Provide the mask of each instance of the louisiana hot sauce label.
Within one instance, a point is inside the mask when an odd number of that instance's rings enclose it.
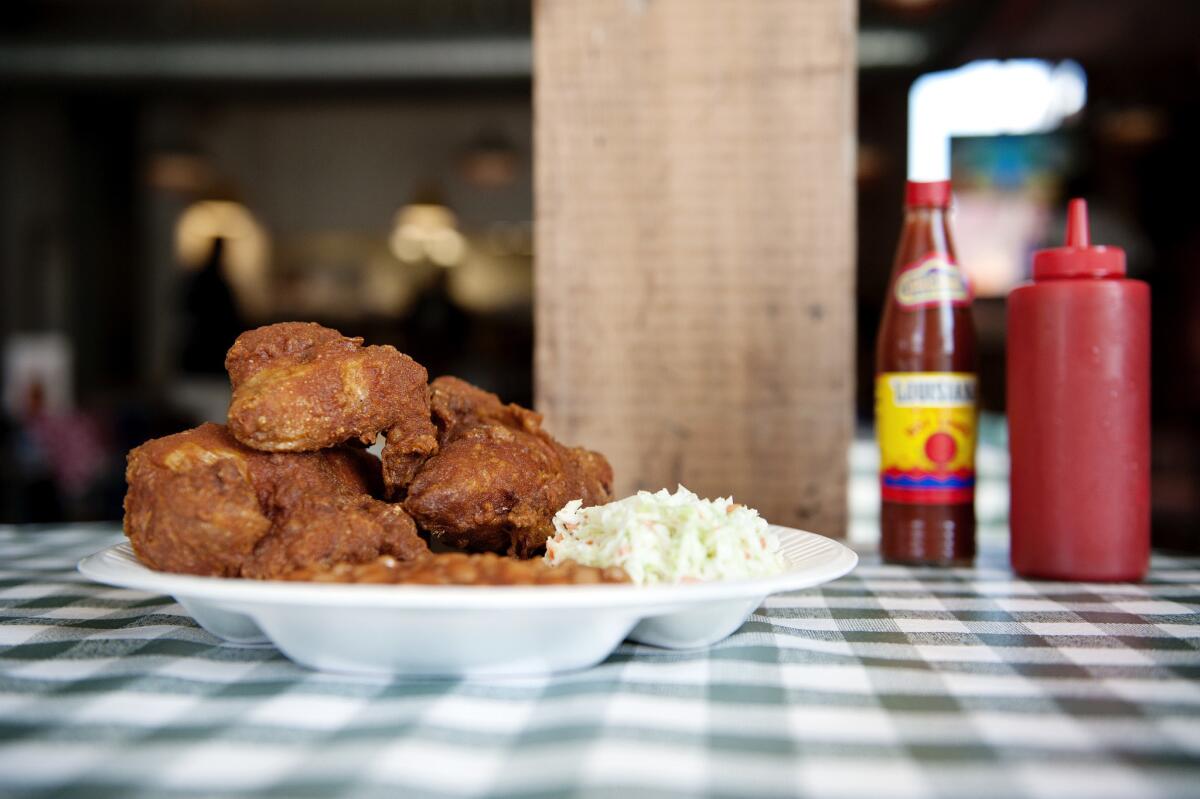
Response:
[[[886,372],[876,378],[876,424],[881,457],[880,471],[882,499],[886,502],[914,504],[957,504],[973,502],[975,479],[974,462],[976,438],[976,378],[973,374],[952,372]]]
[[[968,306],[971,302],[971,289],[965,275],[957,264],[942,254],[932,254],[906,266],[896,276],[894,294],[899,306],[905,309],[912,309],[944,304],[955,306]]]

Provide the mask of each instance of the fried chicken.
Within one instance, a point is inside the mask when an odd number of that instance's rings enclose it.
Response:
[[[540,424],[540,415],[514,404],[502,405],[497,396],[458,378],[444,376],[434,381],[429,388],[432,419],[437,428],[437,436],[432,446],[419,451],[411,447],[404,447],[397,428],[389,430],[382,455],[384,481],[390,497],[403,501],[405,490],[426,460],[455,436],[455,430],[469,426],[496,424],[518,428],[537,428]]]
[[[222,425],[206,424],[194,429],[144,443],[128,455],[124,530],[140,560],[152,568],[172,572],[231,577],[274,578],[307,567],[323,567],[338,562],[362,562],[387,554],[399,560],[411,560],[429,552],[409,516],[399,507],[373,498],[381,482],[378,461],[367,453],[341,448],[314,453],[264,453],[242,446]]]
[[[597,453],[563,446],[541,428],[541,415],[514,404],[503,405],[496,396],[454,377],[440,377],[431,384],[431,408],[438,431],[438,451],[420,466],[408,487],[404,507],[420,527],[446,546],[472,551],[503,552],[524,558],[537,554],[553,531],[551,516],[570,500],[581,499],[585,505],[601,504],[611,499],[612,471],[606,459]],[[388,444],[383,453],[386,482],[389,462],[397,459]]]
[[[417,526],[452,548],[529,558],[541,551],[553,530],[551,516],[571,499],[594,505],[611,499],[612,469],[602,454],[563,446],[542,429],[542,416],[456,378],[443,377],[428,385],[426,369],[390,346],[363,346],[362,340],[313,323],[281,323],[248,331],[237,338],[225,357],[233,391],[227,427],[211,424],[143,444],[128,455],[125,530],[139,558],[154,569],[197,574],[274,579],[300,573],[366,575],[372,567],[357,567],[386,555],[400,563],[430,558]],[[476,573],[480,582],[508,580],[495,558],[434,559],[422,568],[388,565],[412,581],[471,582],[463,574]],[[382,460],[341,444],[370,444],[381,432],[386,434]],[[537,566],[512,573],[513,582],[543,582]]]
[[[492,554],[440,553],[409,562],[401,562],[389,556],[358,564],[341,563],[327,568],[308,568],[290,574],[284,579],[323,582],[356,583],[396,583],[438,585],[551,585],[613,583],[629,582],[627,575],[620,568],[600,569],[568,561],[553,567],[540,560],[519,560]]]
[[[435,429],[431,423],[426,369],[390,346],[363,346],[360,338],[346,338],[338,332],[316,324],[295,322],[270,325],[246,332],[236,340],[225,358],[234,393],[227,417],[232,435],[251,449],[276,452],[302,452],[318,450],[353,440],[369,445],[385,429],[394,450],[393,465],[408,457],[418,462],[436,449]],[[407,482],[403,471],[392,465],[390,483],[398,491]]]
[[[263,512],[252,480],[246,450],[217,427],[205,425],[194,430],[147,442],[129,453],[126,474],[128,489],[124,502],[124,529],[138,558],[152,569],[213,576],[239,576],[243,563],[251,557],[255,546],[271,530],[272,522]]]

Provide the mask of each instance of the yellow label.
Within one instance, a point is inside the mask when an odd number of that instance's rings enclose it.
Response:
[[[969,305],[972,296],[965,276],[957,264],[940,254],[933,254],[905,267],[897,276],[894,291],[896,299],[900,306],[910,309],[945,303],[958,306]]]
[[[974,460],[976,441],[976,377],[968,373],[938,372],[892,373],[879,374],[876,380],[876,425],[881,457],[881,489],[884,501],[918,504],[954,504],[974,501]]]

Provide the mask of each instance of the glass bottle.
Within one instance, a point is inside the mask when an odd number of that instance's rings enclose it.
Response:
[[[876,427],[881,457],[881,556],[888,562],[935,565],[967,565],[975,556],[974,467],[977,425],[976,344],[969,283],[958,265],[947,218],[951,197],[949,181],[907,184],[904,224],[889,285],[876,351]]]

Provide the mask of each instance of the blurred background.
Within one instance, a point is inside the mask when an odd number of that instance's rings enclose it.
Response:
[[[0,423],[0,522],[119,519],[125,451],[147,439],[225,415],[224,351],[242,329],[276,321],[308,319],[406,351],[436,374],[456,373],[523,405],[532,403],[532,65],[530,0],[157,0],[8,0],[0,9],[0,339],[4,417]],[[954,176],[959,256],[977,286],[983,404],[1002,443],[1005,294],[1027,276],[1031,251],[1060,241],[1066,198],[1085,195],[1091,203],[1094,241],[1126,247],[1131,275],[1151,283],[1154,306],[1154,535],[1156,546],[1200,549],[1200,228],[1191,191],[1200,179],[1200,3],[1184,0],[861,0],[859,37],[858,246],[858,414],[865,436],[870,430],[874,338],[900,224],[904,180]]]

